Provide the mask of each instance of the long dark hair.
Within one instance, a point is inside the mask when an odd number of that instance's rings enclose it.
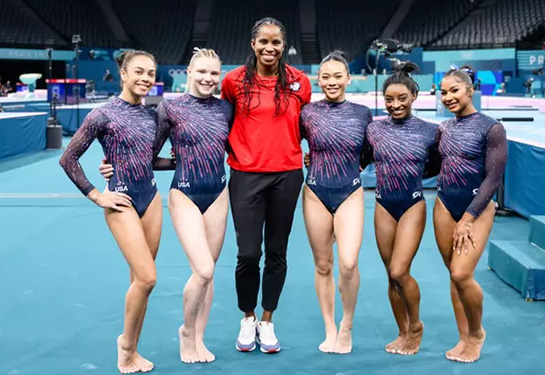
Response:
[[[414,71],[419,71],[419,68],[417,64],[410,62],[400,63],[396,68],[396,71],[389,77],[384,81],[383,88],[383,95],[389,86],[393,84],[401,84],[407,87],[413,95],[417,96],[419,91],[419,86],[409,74]]]
[[[288,80],[284,53],[282,53],[278,65],[278,79],[275,86],[275,93],[274,98],[275,108],[275,116],[279,116],[286,110],[289,103],[288,92],[289,85]],[[257,58],[254,52],[247,59],[245,64],[246,70],[242,81],[244,97],[244,109],[248,115],[250,111],[250,105],[253,95],[252,89],[257,83],[256,79],[257,71]],[[270,25],[277,26],[280,30],[285,44],[286,42],[286,30],[283,24],[279,21],[270,17],[266,17],[256,22],[252,28],[251,39],[255,40],[261,27],[265,25]],[[260,105],[258,103],[254,108]]]

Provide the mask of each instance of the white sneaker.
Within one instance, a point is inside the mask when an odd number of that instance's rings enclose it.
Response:
[[[256,334],[257,320],[253,317],[242,318],[240,325],[240,329],[238,337],[235,346],[238,351],[244,352],[248,352],[253,351],[256,347]]]
[[[274,327],[273,323],[269,322],[260,321],[257,325],[257,341],[260,346],[260,350],[264,353],[277,353],[281,350],[281,346],[276,336],[274,331]]]

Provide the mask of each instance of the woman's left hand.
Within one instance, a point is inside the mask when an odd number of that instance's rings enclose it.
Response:
[[[457,224],[454,231],[453,236],[453,250],[459,257],[462,252],[462,249],[467,256],[469,249],[471,245],[474,251],[476,247],[474,240],[473,224],[473,220],[470,220],[462,218]]]
[[[304,156],[304,164],[306,168],[309,168],[310,166],[311,158],[310,160],[310,155],[309,153],[305,153]]]

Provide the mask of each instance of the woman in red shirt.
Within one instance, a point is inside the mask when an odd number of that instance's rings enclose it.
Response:
[[[311,101],[311,83],[304,73],[285,63],[286,30],[280,22],[272,18],[264,18],[256,23],[252,29],[251,46],[254,52],[249,56],[245,65],[228,73],[222,83],[222,96],[234,105],[234,121],[229,137],[230,146],[228,163],[231,167],[229,191],[238,247],[236,275],[236,287],[239,308],[245,313],[235,348],[241,351],[255,350],[257,340],[263,353],[274,353],[280,351],[281,347],[275,335],[272,320],[284,283],[287,269],[286,254],[289,234],[292,226],[294,212],[303,181],[301,139],[299,128],[299,118],[301,107]],[[255,313],[260,282],[260,271],[259,264],[264,233],[266,259],[263,278],[262,302],[263,314],[261,320],[257,321]]]

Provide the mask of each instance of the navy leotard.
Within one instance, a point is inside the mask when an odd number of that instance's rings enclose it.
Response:
[[[107,104],[91,111],[73,137],[61,159],[60,163],[69,177],[83,194],[87,195],[95,188],[86,177],[78,160],[90,146],[94,139],[98,139],[102,147],[107,160],[114,168],[114,173],[108,184],[108,190],[128,194],[139,216],[142,217],[157,192],[153,169],[153,148],[157,125],[155,112],[141,104],[136,105],[130,104],[118,97]]]
[[[390,117],[382,120],[372,122],[367,128],[366,139],[369,147],[366,151],[368,161],[375,160],[377,182],[375,195],[377,202],[387,210],[396,221],[412,206],[423,199],[422,179],[430,152],[435,146],[438,139],[438,126],[427,122],[413,116],[404,119],[396,120]]]
[[[507,144],[505,130],[501,123],[494,119],[481,113],[477,112],[468,116],[451,119],[444,122],[440,125],[441,137],[439,145],[439,150],[443,159],[438,180],[438,196],[455,220],[459,221],[466,211],[477,218],[488,205],[499,185],[506,166],[507,158]]]
[[[161,148],[169,135],[176,157],[176,169],[170,189],[178,189],[194,202],[201,212],[205,213],[208,208],[222,192],[226,185],[226,175],[224,161],[228,135],[233,113],[231,105],[226,101],[214,97],[206,98],[198,98],[189,94],[185,94],[177,99],[164,101],[157,107],[158,117],[158,132],[156,146],[157,151]]]
[[[370,110],[365,106],[346,101],[339,103],[334,103],[323,100],[306,105],[301,112],[301,134],[309,142],[311,164],[308,172],[306,184],[333,215],[339,207],[353,192],[361,187],[361,181],[359,171],[359,160],[362,149],[367,125],[373,120]]]

